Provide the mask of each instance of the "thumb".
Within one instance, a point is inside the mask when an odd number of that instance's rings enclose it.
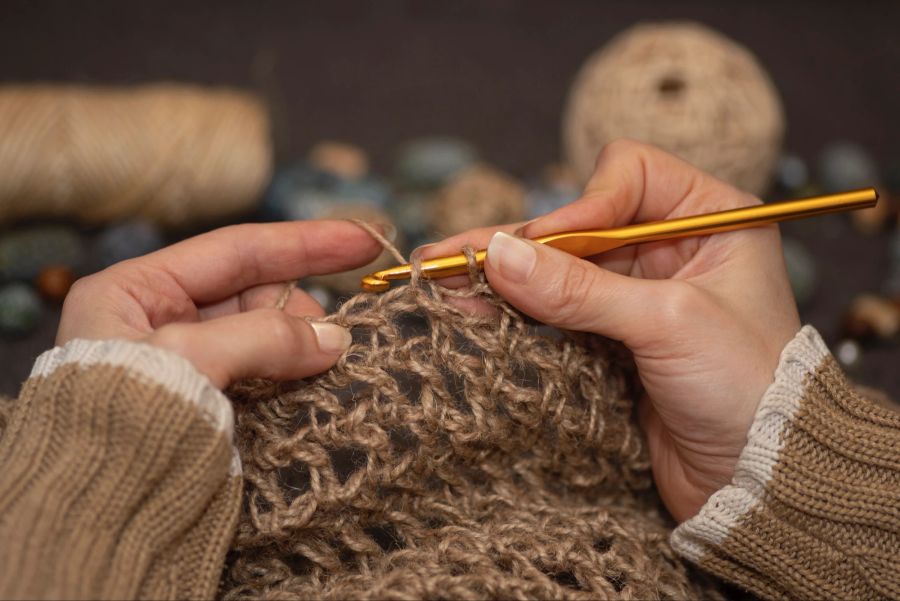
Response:
[[[494,290],[519,310],[544,323],[561,328],[596,333],[628,343],[629,339],[654,326],[654,305],[651,299],[657,296],[663,283],[624,276],[601,268],[589,262],[554,248],[499,232],[493,236],[487,249],[485,273]]]
[[[219,389],[238,379],[248,377],[259,377],[277,380],[298,379],[322,372],[331,367],[351,344],[351,336],[348,330],[336,324],[308,321],[276,309],[260,309],[195,323],[173,323],[162,327],[147,338],[145,342],[176,352],[190,361],[198,371],[205,374]]]

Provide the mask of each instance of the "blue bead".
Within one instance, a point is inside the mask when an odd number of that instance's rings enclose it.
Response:
[[[800,156],[792,154],[784,154],[779,159],[776,165],[775,178],[778,185],[783,189],[790,192],[795,192],[805,187],[809,182],[809,171],[806,164]]]
[[[94,259],[93,263],[97,268],[102,269],[125,260],[141,256],[164,247],[164,238],[158,227],[149,221],[135,220],[112,226],[103,231],[95,241],[93,252]]]
[[[35,291],[27,285],[22,283],[13,283],[0,288],[0,334],[11,336],[19,336],[27,334],[35,328],[42,316],[42,307],[40,299]]]
[[[402,147],[395,165],[395,174],[401,186],[432,188],[443,186],[454,174],[475,163],[479,159],[477,150],[470,144],[460,139],[449,137],[429,137],[411,140]]]
[[[813,298],[818,282],[817,266],[812,255],[801,243],[789,238],[784,238],[782,242],[785,261],[789,278],[797,303],[801,305],[808,303]]]
[[[829,145],[823,149],[818,158],[818,176],[821,184],[826,192],[836,192],[875,185],[879,179],[877,167],[871,157],[861,146],[848,142],[837,142]]]
[[[73,229],[62,226],[40,226],[10,232],[4,235],[0,241],[0,280],[9,279],[32,281],[46,267],[53,265],[65,266],[76,272],[83,266],[84,254],[81,238]]]

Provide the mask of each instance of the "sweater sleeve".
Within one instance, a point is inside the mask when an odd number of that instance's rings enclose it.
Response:
[[[183,358],[158,348],[136,342],[75,340],[40,356],[11,411],[7,412],[0,442],[0,598],[158,599],[213,598],[239,512],[241,488],[240,463],[232,444],[233,414],[229,401]]]
[[[731,483],[713,495],[697,515],[680,525],[671,536],[676,551],[701,567],[766,599],[900,599],[900,414],[857,395],[816,331],[808,325],[784,348],[775,380],[763,397]]]

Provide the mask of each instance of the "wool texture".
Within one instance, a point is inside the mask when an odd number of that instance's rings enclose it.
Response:
[[[249,382],[231,389],[236,415],[235,441],[242,457],[245,482],[244,505],[219,594],[229,600],[250,598],[385,599],[492,598],[603,599],[721,597],[713,584],[692,572],[667,542],[672,527],[653,489],[646,448],[634,420],[628,361],[622,349],[596,337],[548,331],[527,321],[492,292],[480,274],[471,269],[473,285],[463,291],[448,290],[420,278],[381,295],[363,293],[352,298],[328,319],[350,328],[355,342],[332,370],[300,383]],[[450,297],[476,298],[494,308],[490,317],[456,309]]]

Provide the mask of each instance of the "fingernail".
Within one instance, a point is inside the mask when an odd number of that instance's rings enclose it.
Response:
[[[347,350],[351,344],[352,340],[350,332],[345,328],[336,324],[312,321],[310,323],[317,337],[317,343],[320,351],[330,354],[340,354]]]
[[[517,283],[523,283],[527,281],[535,267],[537,257],[535,249],[529,244],[524,241],[503,232],[497,232],[491,239],[487,251],[487,260],[492,268],[496,270],[505,278]]]

